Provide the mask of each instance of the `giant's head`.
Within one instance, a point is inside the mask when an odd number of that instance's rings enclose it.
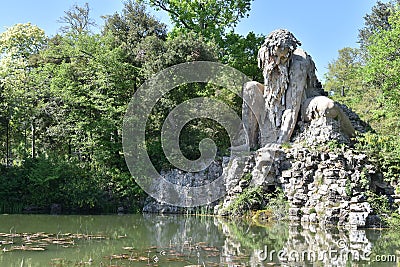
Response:
[[[273,69],[276,65],[285,65],[289,60],[296,49],[298,45],[301,45],[300,41],[297,40],[292,33],[287,30],[283,29],[279,29],[272,32],[267,36],[265,40],[258,53],[258,66],[266,72],[265,68],[269,69]]]

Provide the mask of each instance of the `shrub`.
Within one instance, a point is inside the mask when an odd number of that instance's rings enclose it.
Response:
[[[400,136],[385,136],[378,134],[369,132],[358,136],[358,142],[356,145],[357,149],[366,153],[379,165],[384,175],[385,180],[389,182],[400,181]]]

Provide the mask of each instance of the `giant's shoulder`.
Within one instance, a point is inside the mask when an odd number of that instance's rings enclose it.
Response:
[[[293,53],[293,55],[295,55],[302,58],[306,59],[311,56],[306,53],[308,52],[306,52],[301,48],[296,48],[296,49]]]

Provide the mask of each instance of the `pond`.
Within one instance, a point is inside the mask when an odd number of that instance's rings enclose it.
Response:
[[[397,266],[400,258],[400,235],[399,231],[379,230],[322,229],[312,225],[295,226],[282,223],[277,223],[266,226],[257,225],[253,222],[208,216],[167,216],[143,214],[133,215],[108,215],[88,216],[70,215],[60,216],[38,215],[0,215],[0,266],[14,267],[35,266],[232,266]]]

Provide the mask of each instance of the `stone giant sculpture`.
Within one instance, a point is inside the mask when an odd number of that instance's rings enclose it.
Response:
[[[301,108],[302,119],[309,121],[322,116],[332,117],[342,122],[344,132],[349,135],[354,135],[354,129],[346,116],[336,104],[327,97],[319,95],[319,82],[315,74],[315,65],[311,57],[303,50],[297,47],[302,44],[289,31],[280,29],[271,32],[266,38],[258,53],[258,66],[263,70],[264,84],[253,82],[246,83],[243,88],[243,97],[251,107],[244,103],[242,114],[245,128],[249,137],[249,144],[251,148],[263,147],[267,144],[280,144],[289,141],[297,122],[299,113]]]

